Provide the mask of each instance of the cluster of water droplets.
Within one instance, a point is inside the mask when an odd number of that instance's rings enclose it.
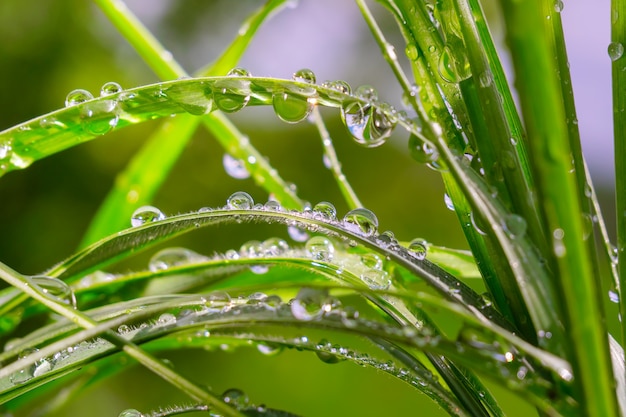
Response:
[[[80,116],[83,129],[93,135],[102,135],[107,133],[117,126],[121,109],[119,107],[119,95],[123,90],[121,86],[115,82],[108,82],[101,87],[100,94],[100,98],[111,97],[110,99],[93,100],[94,96],[89,91],[82,89],[77,89],[72,91],[66,96],[65,103],[65,107],[71,107],[80,105]],[[55,121],[47,119],[46,123],[53,126]]]

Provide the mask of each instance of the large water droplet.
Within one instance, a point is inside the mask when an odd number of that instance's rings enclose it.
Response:
[[[188,249],[179,247],[173,247],[164,249],[156,253],[149,261],[149,271],[155,272],[168,269],[172,267],[187,264],[194,261],[199,261],[206,258]]]
[[[93,99],[93,95],[89,91],[82,89],[75,89],[69,93],[66,97],[65,102],[65,107],[73,106],[87,101]]]
[[[623,56],[624,50],[624,45],[618,42],[613,42],[611,43],[610,43],[607,50],[611,61],[615,61],[619,59]]]
[[[367,101],[376,102],[378,99],[378,94],[377,90],[373,87],[369,85],[362,85],[357,88],[355,92],[355,95],[360,98]]]
[[[342,106],[341,116],[344,123],[350,133],[356,142],[367,147],[376,147],[382,145],[391,134],[396,124],[385,114],[371,104],[363,104],[357,101],[347,101]]]
[[[262,343],[258,343],[257,346],[257,350],[264,355],[269,356],[273,356],[278,354],[283,351],[283,346],[279,344],[268,342],[264,342]]]
[[[302,288],[298,293],[295,299],[292,300],[290,304],[290,308],[293,315],[296,319],[304,321],[312,321],[320,318],[325,314],[330,313],[334,307],[338,306],[338,301],[329,296],[327,291],[309,288]]]
[[[59,279],[46,276],[40,275],[31,277],[32,282],[42,289],[42,291],[53,296],[62,302],[76,308],[76,299],[74,293],[69,285]]]
[[[249,77],[250,75],[246,70],[239,68],[235,68],[228,73],[229,79],[225,79],[215,83],[215,90],[213,94],[214,103],[219,109],[225,112],[235,112],[240,110],[246,106],[250,99],[250,83],[248,80],[236,79],[239,77]]]
[[[154,222],[164,220],[165,216],[158,208],[148,205],[140,207],[134,211],[131,217],[131,224],[134,228],[142,225],[146,223]]]
[[[173,314],[169,313],[164,313],[159,316],[159,317],[156,322],[156,325],[164,327],[171,326],[175,325],[177,321],[176,317]]]
[[[242,191],[239,191],[232,194],[227,200],[227,204],[228,208],[235,210],[242,210],[251,209],[254,205],[254,201],[252,197],[247,193]]]
[[[421,260],[425,259],[428,251],[428,242],[423,239],[418,238],[411,241],[408,247],[409,253],[417,259]]]
[[[463,47],[462,42],[459,40],[445,45],[439,60],[438,67],[439,73],[444,80],[451,83],[457,83],[466,79],[471,75],[471,72],[468,58]]]
[[[48,359],[44,358],[37,361],[36,361],[35,365],[35,369],[33,373],[33,377],[38,377],[46,373],[51,371],[53,366],[51,362]]]
[[[333,204],[328,202],[323,201],[316,204],[313,208],[313,212],[314,216],[328,220],[336,220],[336,209]]]
[[[262,247],[263,253],[267,256],[281,256],[289,251],[289,247],[288,243],[284,240],[279,238],[269,238],[262,243]]]
[[[619,303],[620,301],[619,294],[618,292],[613,290],[609,290],[608,292],[609,300],[614,303]]]
[[[121,92],[123,90],[120,84],[119,84],[115,82],[107,82],[101,87],[100,94],[101,97],[107,96]]]
[[[416,61],[419,57],[419,51],[417,46],[413,43],[408,43],[405,49],[405,53],[408,59],[412,61]]]
[[[446,207],[447,208],[452,211],[455,211],[455,208],[452,200],[450,196],[446,193],[444,193],[444,203]]]
[[[377,232],[378,224],[378,220],[375,214],[370,210],[363,208],[358,208],[350,211],[343,217],[343,223],[346,228],[352,231],[365,236],[372,236]]]
[[[234,158],[234,157],[227,153],[225,153],[223,157],[223,165],[226,172],[230,177],[237,179],[246,179],[250,177],[250,173],[247,169],[243,160]]]
[[[241,256],[250,258],[261,257],[264,255],[264,250],[263,246],[261,242],[257,240],[251,240],[244,243],[240,248],[239,252]]]
[[[222,394],[222,398],[224,402],[238,409],[244,408],[249,405],[249,397],[242,391],[238,389],[228,389]]]
[[[107,133],[117,126],[119,119],[117,112],[117,102],[113,100],[99,100],[84,105],[81,109],[80,116],[82,125],[84,130],[94,135],[102,135]]]
[[[277,116],[283,121],[289,123],[297,123],[307,118],[311,112],[314,106],[313,102],[305,98],[283,91],[284,92],[274,93],[272,101],[274,110]]]
[[[386,271],[370,269],[365,271],[360,274],[360,278],[370,289],[375,290],[386,290],[391,286],[391,282]]]
[[[305,246],[307,253],[313,260],[328,262],[332,261],[334,254],[335,248],[331,241],[327,238],[323,236],[315,236],[308,240]]]
[[[12,384],[16,385],[24,383],[28,381],[34,377],[34,373],[36,368],[36,364],[32,364],[10,375],[9,380]],[[22,351],[18,354],[18,359],[24,359],[33,353],[37,352],[38,349],[30,348]]]
[[[416,135],[411,134],[409,138],[409,149],[410,153],[414,160],[418,162],[427,164],[432,163],[438,160],[439,154],[435,147],[430,143],[423,140]]]
[[[301,69],[295,72],[292,77],[294,81],[303,82],[313,84],[315,84],[316,80],[316,77],[313,71],[305,68],[306,69]]]
[[[559,0],[556,0],[554,6],[555,11],[558,13],[562,12],[564,8],[564,4],[563,1]]]

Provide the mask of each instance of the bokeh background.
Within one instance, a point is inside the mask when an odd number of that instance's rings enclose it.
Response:
[[[0,130],[61,107],[68,92],[80,87],[97,93],[103,83],[114,80],[127,88],[159,81],[93,4],[80,0],[2,0],[0,10]],[[0,260],[21,272],[31,274],[39,273],[72,253],[118,173],[158,125],[158,121],[126,128],[33,164],[27,170],[10,173],[0,179]],[[322,367],[314,356],[290,351],[273,358],[262,358],[252,349],[244,354],[220,352],[187,352],[168,355],[175,364],[218,391],[235,386],[247,391],[253,400],[307,415],[402,415],[412,413],[436,416],[438,408],[387,376],[346,364]],[[319,81],[344,79],[354,87],[365,83],[377,87],[381,99],[402,108],[401,93],[354,3],[348,0],[300,0],[272,18],[260,31],[240,64],[254,75],[290,78],[294,70],[311,68]],[[337,110],[323,111],[345,173],[366,206],[378,215],[381,229],[391,229],[400,240],[421,237],[437,245],[467,248],[453,213],[445,208],[439,174],[413,162],[407,152],[407,135],[398,129],[384,147],[366,150],[353,143],[341,124]],[[609,42],[609,0],[598,0],[592,3],[566,2],[563,14],[584,149],[609,223],[613,224],[613,161],[611,143],[610,62],[605,50]],[[263,3],[256,0],[127,0],[127,4],[156,35],[190,73],[215,59],[236,33],[242,20]],[[279,121],[270,108],[255,108],[233,115],[233,120],[287,180],[297,185],[301,197],[313,203],[323,200],[334,202],[340,214],[348,211],[329,171],[323,167],[321,142],[311,124],[288,125]],[[197,132],[153,203],[167,214],[186,212],[205,206],[221,206],[233,191],[245,190],[264,203],[268,196],[250,180],[236,180],[226,175],[222,165],[223,152],[213,138],[202,129]],[[184,399],[146,371],[136,368],[86,391],[64,415],[110,416],[130,406],[145,410]],[[252,230],[231,227],[189,234],[167,245],[185,246],[204,254],[236,248],[250,238],[287,237],[284,230],[262,227]],[[404,47],[392,17],[371,1],[372,8],[402,60]],[[507,60],[497,6],[491,0],[484,3],[496,39],[500,44]],[[511,399],[511,415],[528,415],[530,411]],[[123,268],[144,267],[150,252]]]

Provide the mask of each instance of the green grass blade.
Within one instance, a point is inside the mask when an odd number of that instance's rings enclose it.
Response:
[[[115,184],[96,214],[82,240],[81,248],[124,227],[127,219],[137,207],[150,203],[193,134],[200,120],[186,116],[163,123],[131,161],[124,171],[118,175]],[[162,79],[178,78],[187,74],[163,47],[129,10],[125,9],[122,2],[111,2],[107,0],[102,0],[98,3],[107,16],[142,55]],[[201,70],[199,74],[207,76],[224,74],[235,66],[256,32],[264,21],[283,4],[285,0],[271,0],[245,21],[236,38],[214,63]],[[241,135],[235,127],[224,122],[224,118],[214,115],[205,123],[210,129],[224,131],[225,137],[218,136],[219,141],[224,145],[246,154],[242,159],[246,162],[248,157],[259,153],[249,145],[239,147],[231,145],[241,142]],[[264,174],[275,172],[261,158],[256,158],[263,161],[260,167],[255,167],[257,184]],[[274,190],[289,190],[275,173],[267,186]],[[284,191],[284,204],[300,208],[297,197],[292,193]],[[230,129],[223,129],[226,124]]]
[[[609,52],[612,63],[613,121],[616,184],[615,186],[617,222],[617,246],[619,286],[620,294],[620,312],[623,318],[626,313],[626,194],[626,145],[626,116],[624,111],[626,105],[626,60],[623,55],[626,42],[626,4],[622,1],[612,0],[611,5],[611,41]],[[622,322],[621,326],[622,332],[622,345],[626,340],[626,323]]]
[[[581,199],[575,180],[569,173],[572,168],[568,131],[560,86],[556,77],[551,43],[547,40],[543,4],[537,0],[517,2],[506,1],[502,4],[520,93],[521,103],[529,140],[529,145],[544,219],[552,238],[554,253],[554,262],[558,267],[556,283],[559,290],[562,306],[564,323],[568,328],[569,346],[573,355],[573,365],[580,394],[585,398],[582,405],[588,415],[617,415],[617,403],[613,388],[614,382],[608,350],[608,343],[590,256],[583,238],[582,214],[580,206]],[[546,6],[553,7],[553,2],[545,2]]]

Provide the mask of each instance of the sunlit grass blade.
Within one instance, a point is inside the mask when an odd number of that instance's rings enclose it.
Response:
[[[549,231],[553,250],[553,263],[558,266],[555,274],[564,324],[568,327],[567,335],[579,392],[583,399],[583,407],[588,415],[617,415],[617,402],[613,388],[614,382],[608,350],[607,335],[589,251],[583,236],[582,213],[580,205],[581,197],[574,177],[569,173],[572,168],[570,147],[561,87],[556,77],[553,45],[547,38],[542,2],[533,0],[516,2],[506,1],[503,5],[507,33],[511,48],[524,119],[529,142],[529,149],[542,210],[542,215]],[[546,7],[555,3],[545,2]]]

